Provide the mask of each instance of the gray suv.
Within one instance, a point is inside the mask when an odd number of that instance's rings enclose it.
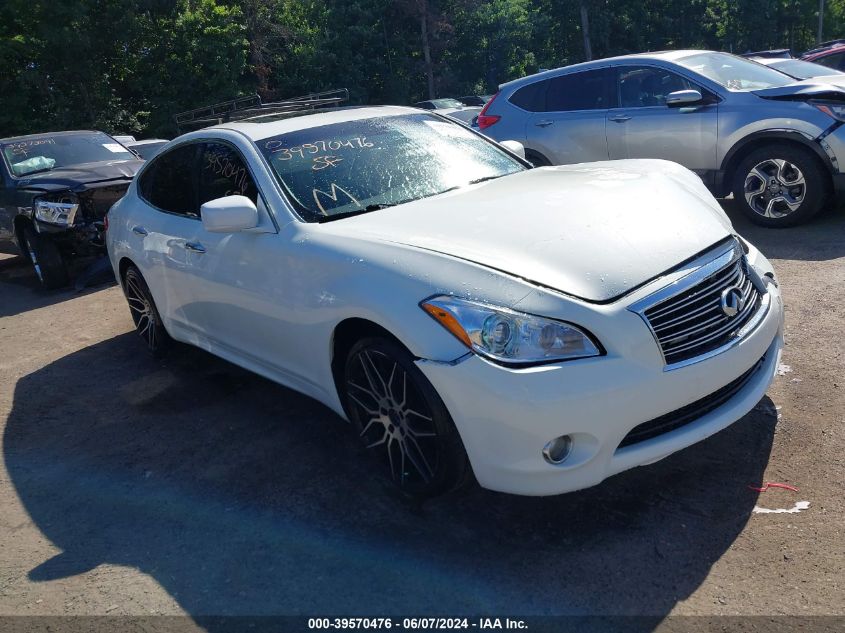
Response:
[[[631,55],[594,61],[553,70],[506,83],[478,116],[478,129],[496,140],[518,140],[525,145],[527,158],[537,166],[630,158],[661,158],[677,162],[696,172],[718,197],[731,193],[751,220],[764,226],[781,227],[807,221],[845,189],[845,175],[839,162],[845,159],[845,87],[798,80],[756,62],[720,52],[690,50]]]

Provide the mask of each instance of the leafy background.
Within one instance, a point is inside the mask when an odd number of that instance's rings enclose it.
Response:
[[[169,137],[175,134],[173,113],[241,95],[257,93],[269,99],[340,87],[349,88],[352,103],[409,103],[432,96],[492,93],[498,84],[523,75],[585,60],[588,43],[593,57],[675,48],[705,48],[737,52],[787,46],[797,53],[815,44],[818,21],[819,0],[389,0],[2,0],[0,10],[0,136],[70,128],[95,128],[114,133]],[[825,39],[845,34],[845,0],[828,0],[823,16]],[[584,14],[588,19],[588,39],[582,30]]]

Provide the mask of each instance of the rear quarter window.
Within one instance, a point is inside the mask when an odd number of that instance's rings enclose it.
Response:
[[[520,88],[513,93],[508,100],[516,106],[525,110],[533,112],[542,111],[545,98],[545,92],[548,85],[548,80],[544,80],[529,84]]]

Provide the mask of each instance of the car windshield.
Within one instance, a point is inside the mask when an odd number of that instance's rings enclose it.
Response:
[[[777,70],[752,61],[724,53],[700,53],[681,58],[675,61],[680,65],[702,75],[726,88],[731,91],[738,92],[764,89],[783,86],[793,82],[793,78]]]
[[[795,59],[787,59],[770,63],[769,65],[774,68],[795,78],[803,80],[820,76],[842,74],[840,71],[814,63]]]
[[[13,175],[18,177],[63,167],[95,162],[135,159],[134,155],[122,145],[103,133],[87,133],[62,134],[52,135],[47,134],[15,140],[0,144]]]
[[[137,153],[143,160],[149,160],[155,156],[168,141],[160,141],[162,142],[149,143],[131,144],[129,147]]]
[[[522,163],[464,126],[444,120],[434,115],[416,114],[363,119],[309,128],[257,141],[258,148],[268,160],[291,202],[305,221],[324,221],[371,211],[435,195],[465,185],[506,175],[526,169]]]

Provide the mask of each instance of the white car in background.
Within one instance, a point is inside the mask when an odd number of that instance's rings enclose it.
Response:
[[[452,98],[440,98],[419,102],[413,105],[419,108],[431,111],[452,118],[468,125],[472,124],[484,106],[468,106],[459,100]]]
[[[194,345],[319,400],[351,423],[389,477],[406,495],[429,496],[455,487],[471,471],[483,487],[517,494],[550,495],[591,486],[620,471],[660,459],[733,423],[759,402],[773,378],[782,344],[782,301],[772,267],[758,250],[735,234],[727,217],[696,175],[676,164],[651,159],[532,169],[519,155],[519,144],[503,147],[457,123],[408,107],[366,107],[260,122],[234,122],[185,134],[145,165],[125,196],[109,212],[108,251],[138,330],[152,351],[161,352],[170,337]]]

